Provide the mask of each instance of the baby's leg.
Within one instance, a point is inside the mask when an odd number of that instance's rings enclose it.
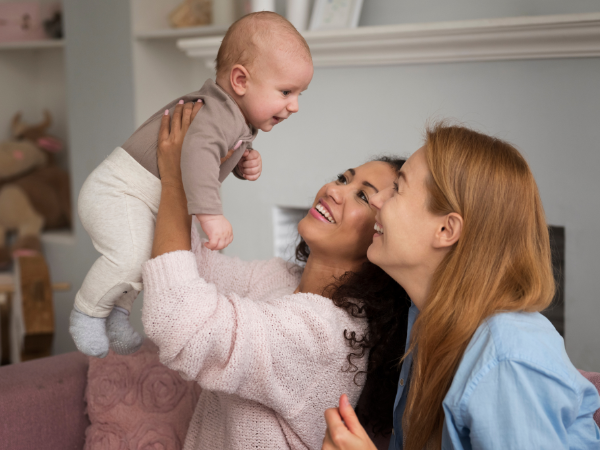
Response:
[[[76,297],[74,310],[71,316],[71,333],[79,350],[89,355],[103,357],[108,353],[109,340],[123,342],[118,348],[130,354],[141,346],[141,338],[127,323],[127,327],[123,326],[123,320],[108,319],[115,304],[123,303],[126,310],[131,308],[134,299],[142,288],[141,279],[141,266],[150,256],[155,219],[153,212],[144,202],[135,196],[125,182],[112,169],[111,164],[103,163],[90,176],[82,188],[79,199],[79,215],[86,230],[92,238],[94,246],[102,255],[96,261],[88,273]],[[143,238],[148,242],[142,243]]]
[[[133,288],[121,294],[107,320],[107,332],[110,343],[110,348],[118,354],[124,355],[132,353],[138,350],[142,343],[142,339],[129,323],[129,316],[133,303],[140,291]],[[140,268],[140,276],[139,280],[141,283],[141,267],[143,263],[150,259],[156,218],[153,212],[147,205],[136,198],[131,197],[128,201],[128,209],[130,213],[130,226],[135,258],[135,265]]]

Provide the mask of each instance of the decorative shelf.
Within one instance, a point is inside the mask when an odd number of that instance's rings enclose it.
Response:
[[[49,39],[47,40],[24,41],[16,42],[8,42],[0,43],[0,50],[38,50],[59,48],[63,48],[66,42],[62,39],[51,40]]]
[[[163,29],[157,30],[139,31],[135,33],[135,38],[139,40],[170,39],[179,39],[189,37],[211,36],[218,35],[222,38],[229,27],[216,25],[210,25],[208,26],[204,26],[184,28],[174,29]]]
[[[357,66],[503,60],[584,57],[600,57],[600,13],[508,18],[366,27],[350,29],[306,32],[304,36],[311,49],[314,67]],[[204,59],[208,67],[212,65],[222,38],[220,36],[179,40],[176,45],[190,57]]]
[[[42,232],[40,238],[42,243],[51,244],[74,245],[76,241],[74,231],[67,229],[64,230],[58,230],[46,231]]]

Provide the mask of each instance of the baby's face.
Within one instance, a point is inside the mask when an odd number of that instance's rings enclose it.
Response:
[[[246,118],[254,127],[266,132],[270,131],[275,125],[281,122],[299,110],[298,98],[302,91],[306,90],[313,76],[313,63],[302,57],[291,55],[274,50],[257,61],[247,87],[247,91],[241,102],[241,106]]]

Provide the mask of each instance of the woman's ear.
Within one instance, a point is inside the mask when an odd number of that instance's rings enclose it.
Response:
[[[463,218],[457,213],[452,212],[443,217],[435,237],[435,247],[440,249],[445,248],[449,248],[457,242],[461,236],[463,224]]]
[[[238,96],[242,96],[246,93],[249,74],[245,67],[239,64],[237,64],[232,67],[230,74],[230,80],[231,86],[234,91]]]

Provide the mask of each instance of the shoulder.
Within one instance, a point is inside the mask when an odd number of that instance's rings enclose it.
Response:
[[[198,126],[208,120],[216,126],[225,127],[235,131],[236,136],[243,134],[247,131],[247,125],[239,107],[231,97],[212,80],[208,79],[197,93],[196,98],[203,100],[204,105],[198,114],[192,125]]]
[[[345,334],[355,332],[358,338],[366,333],[368,326],[366,318],[354,317],[348,311],[335,305],[332,300],[317,294],[307,293],[295,293],[274,298],[265,305],[265,309],[273,308],[284,313],[275,321],[285,323],[284,327],[299,328],[305,330],[303,334],[287,336],[292,341],[299,340],[305,343],[297,345],[312,349],[321,348],[321,355],[328,355],[336,359],[341,356],[345,360],[349,350]]]
[[[269,277],[270,276],[279,278],[283,278],[290,281],[299,282],[301,276],[303,271],[302,267],[293,263],[285,261],[281,258],[275,257],[267,260],[256,260],[256,265],[255,274],[261,276]]]
[[[498,361],[512,361],[530,365],[554,374],[569,382],[574,380],[579,373],[572,364],[566,352],[563,339],[546,317],[539,313],[513,312],[506,312],[497,314],[487,319],[481,327],[483,335],[490,334],[490,346],[493,345],[495,350],[495,356]]]
[[[482,386],[487,386],[492,378],[498,394],[506,398],[518,396],[521,391],[530,387],[532,391],[550,386],[564,391],[567,396],[580,398],[589,386],[571,362],[566,353],[563,339],[548,320],[539,313],[507,312],[497,314],[485,320],[478,328],[466,349],[444,402],[450,408],[455,407],[464,412],[473,395],[482,395]]]
[[[367,319],[354,317],[346,310],[335,305],[331,299],[314,293],[293,293],[301,281],[303,267],[286,261],[280,258],[273,258],[266,261],[257,261],[252,278],[252,290],[256,297],[270,297],[267,303],[273,307],[280,308],[290,312],[294,315],[310,322],[316,320],[315,324],[319,322],[318,328],[325,327],[336,332],[346,329],[353,331],[362,332]],[[283,295],[271,295],[278,291]]]
[[[571,363],[566,353],[563,339],[549,321],[539,313],[511,312],[503,312],[490,317],[481,324],[474,334],[464,354],[458,370],[467,369],[478,372],[484,367],[503,361],[517,362],[534,366],[554,373],[566,379],[570,379],[577,372]]]
[[[294,263],[287,262],[280,258],[272,258],[268,260],[260,260],[254,261],[251,279],[251,291],[260,296],[267,294],[271,289],[288,288],[296,288],[299,284],[302,273],[302,268]]]

